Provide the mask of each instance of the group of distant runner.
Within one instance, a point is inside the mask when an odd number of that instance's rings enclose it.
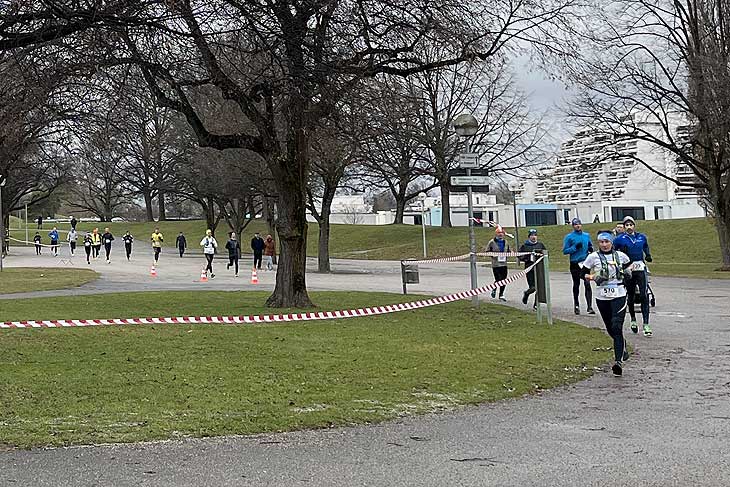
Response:
[[[78,239],[82,238],[87,264],[99,259],[102,246],[104,247],[106,263],[110,264],[112,247],[115,237],[107,226],[101,234],[98,228],[86,232],[80,238],[76,228],[77,220],[71,219],[71,228],[67,233],[66,238],[71,256],[75,256]],[[254,268],[261,270],[264,262],[267,270],[273,270],[276,253],[276,245],[272,236],[268,235],[264,238],[257,231],[251,241],[250,246],[253,253],[253,260]],[[213,264],[213,259],[218,250],[218,243],[211,230],[207,230],[205,235],[200,242],[206,261],[204,272],[214,279]],[[224,247],[227,251],[229,260],[227,269],[234,268],[234,276],[238,276],[241,253],[241,247],[235,232],[229,232],[227,241]],[[164,237],[157,226],[149,238],[154,256],[153,265],[158,265],[163,245]],[[51,252],[55,256],[59,255],[60,236],[58,228],[54,226],[48,234]],[[121,238],[124,244],[126,259],[131,260],[133,244],[136,238],[127,230]],[[188,248],[187,240],[183,232],[179,232],[176,238],[175,246],[181,259]],[[37,255],[41,255],[43,246],[41,233],[37,231],[33,239]]]
[[[615,362],[611,369],[615,375],[622,375],[623,364],[629,357],[623,332],[623,326],[627,308],[630,315],[630,328],[633,333],[638,333],[639,329],[636,319],[635,302],[640,302],[642,318],[642,331],[645,337],[652,337],[652,330],[649,323],[648,279],[646,263],[653,261],[646,236],[636,231],[636,221],[628,215],[613,230],[600,230],[595,237],[599,248],[594,249],[590,235],[583,231],[581,219],[575,218],[570,222],[574,230],[564,237],[562,253],[569,256],[574,312],[578,316],[581,312],[579,297],[581,285],[583,285],[587,314],[597,314],[593,307],[594,298],[591,282],[595,283],[595,302],[608,334],[613,338]],[[537,229],[529,229],[528,238],[519,248],[519,253],[530,253],[517,258],[528,268],[535,262],[536,256],[547,249],[539,240]],[[486,252],[510,252],[511,248],[505,239],[505,231],[498,225],[494,237],[486,246]],[[495,282],[503,280],[507,277],[507,256],[496,256],[491,258]],[[527,305],[530,295],[536,292],[535,270],[531,269],[526,275],[528,287],[523,293],[522,302]],[[506,286],[499,286],[499,300],[506,301],[504,294]],[[496,288],[491,294],[493,299],[497,296]],[[533,304],[533,309],[537,308],[537,295]]]

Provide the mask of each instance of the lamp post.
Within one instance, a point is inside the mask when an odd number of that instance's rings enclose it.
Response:
[[[423,242],[423,257],[426,258],[427,256],[426,227],[425,224],[425,202],[427,195],[425,192],[421,192],[418,197],[420,201],[421,207],[422,234]]]
[[[468,184],[467,189],[468,215],[469,238],[470,258],[470,281],[471,289],[477,288],[476,248],[476,242],[474,230],[472,194],[472,187]],[[463,113],[455,118],[453,123],[454,129],[457,135],[465,138],[465,152],[470,153],[470,138],[478,132],[479,124],[476,118],[469,113]],[[475,307],[479,305],[479,301],[478,296],[472,296],[472,305]],[[466,175],[471,177],[471,169],[466,167]]]
[[[4,271],[3,270],[3,262],[5,255],[6,251],[5,236],[4,215],[3,211],[2,188],[6,185],[6,180],[4,176],[0,174],[0,272]]]
[[[519,228],[518,215],[516,205],[516,195],[520,188],[520,184],[516,181],[512,181],[508,183],[508,190],[512,192],[513,196],[513,208],[515,227],[515,244],[517,247],[520,243],[518,226]]]

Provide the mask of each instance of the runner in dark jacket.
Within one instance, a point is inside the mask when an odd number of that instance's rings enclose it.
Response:
[[[132,246],[134,239],[134,238],[130,233],[128,230],[122,237],[125,247],[125,251],[127,259],[130,260],[131,255],[132,251]]]
[[[230,269],[231,266],[234,266],[235,274],[236,278],[238,276],[239,268],[239,260],[241,251],[240,242],[236,238],[235,232],[231,232],[230,237],[225,246],[228,251],[229,257],[229,262],[227,265],[227,269]]]
[[[178,236],[176,238],[176,242],[175,244],[179,251],[179,254],[181,258],[182,258],[187,247],[186,237],[184,236],[183,232],[180,232]]]
[[[643,322],[643,334],[648,337],[652,336],[652,331],[649,322],[648,280],[645,262],[653,262],[649,247],[647,237],[643,234],[635,231],[635,220],[628,215],[623,221],[625,232],[616,237],[613,244],[615,249],[622,252],[628,256],[631,262],[631,278],[627,283],[627,305],[631,320],[630,326],[633,333],[638,333],[638,328],[634,306],[636,299],[636,288],[639,287],[639,296]]]
[[[540,254],[547,249],[543,243],[538,241],[537,230],[535,229],[530,229],[528,233],[528,238],[520,248],[518,252],[530,252],[536,254]],[[523,292],[522,303],[527,304],[530,295],[536,292],[535,270],[531,269],[526,275],[528,285],[528,289]],[[518,257],[524,263],[526,268],[533,264],[536,258],[536,255],[527,255]],[[533,309],[536,309],[537,305],[537,294],[534,301]]]
[[[107,227],[102,235],[102,242],[104,246],[105,250],[105,254],[107,263],[110,264],[110,254],[112,246],[112,243],[115,239],[111,233],[109,228]]]

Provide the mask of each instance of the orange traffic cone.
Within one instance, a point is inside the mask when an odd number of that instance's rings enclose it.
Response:
[[[150,276],[153,277],[157,277],[157,273],[156,268],[154,265],[152,265],[150,271]]]
[[[208,280],[207,273],[205,269],[202,269],[201,272],[200,281],[198,282],[208,282]]]
[[[252,268],[251,280],[251,284],[257,284],[259,283],[257,273],[255,266],[254,268]]]

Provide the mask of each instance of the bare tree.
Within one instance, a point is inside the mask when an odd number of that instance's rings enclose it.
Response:
[[[723,0],[669,1],[630,0],[602,5],[602,28],[591,27],[585,37],[586,54],[576,63],[568,66],[571,77],[582,92],[571,110],[571,115],[579,122],[604,132],[617,140],[642,140],[665,152],[667,160],[676,159],[665,171],[658,169],[635,157],[650,170],[680,186],[689,185],[705,193],[715,216],[715,224],[719,237],[723,270],[730,270],[730,62],[730,36],[727,29],[730,24],[730,10]],[[696,178],[694,182],[681,181],[675,174],[677,163],[690,167]]]
[[[473,113],[480,121],[480,131],[473,137],[471,151],[480,155],[480,167],[489,171],[490,175],[498,178],[507,175],[526,176],[546,159],[541,144],[544,133],[540,119],[533,116],[527,107],[524,94],[515,88],[505,61],[494,57],[488,63],[456,65],[417,74],[408,80],[407,95],[416,108],[417,132],[421,149],[417,155],[424,160],[425,166],[423,173],[432,177],[440,187],[442,206],[442,227],[450,227],[449,172],[458,166],[458,155],[465,150],[463,141],[456,136],[453,129],[453,120],[463,112]]]
[[[266,303],[271,306],[302,307],[312,305],[306,290],[306,189],[310,168],[309,150],[311,130],[345,93],[358,88],[362,80],[382,73],[405,76],[443,66],[492,58],[513,42],[536,43],[544,50],[570,49],[571,45],[546,43],[546,39],[562,32],[574,0],[547,0],[539,3],[496,0],[488,9],[479,3],[377,0],[370,2],[303,0],[262,3],[254,0],[167,0],[163,2],[144,0],[111,1],[88,5],[77,0],[29,0],[0,18],[0,51],[69,36],[74,38],[89,28],[109,32],[108,41],[122,40],[127,52],[116,45],[107,50],[118,62],[131,61],[137,64],[161,105],[181,112],[193,129],[200,145],[217,149],[247,149],[258,153],[267,163],[278,194],[276,223],[281,249],[276,288]],[[195,90],[203,85],[214,86],[225,100],[237,107],[247,122],[240,130],[214,131],[193,100]],[[445,45],[438,60],[426,60],[419,53],[420,45],[427,42]]]
[[[371,129],[363,144],[363,153],[359,176],[369,187],[389,190],[396,202],[395,224],[402,224],[406,205],[408,201],[416,197],[421,191],[430,189],[437,186],[431,177],[425,182],[426,167],[421,144],[420,129],[414,115],[420,107],[418,101],[409,96],[408,83],[398,78],[392,77],[385,82],[371,87],[372,96],[368,106],[368,116]]]

